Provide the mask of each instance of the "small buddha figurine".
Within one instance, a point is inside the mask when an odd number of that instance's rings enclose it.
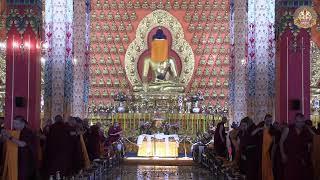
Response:
[[[184,92],[185,87],[178,83],[178,78],[179,80],[175,59],[169,56],[169,47],[167,39],[163,32],[163,30],[159,28],[153,38],[151,45],[151,57],[147,57],[144,61],[143,71],[142,76],[142,86],[136,86],[132,89],[136,92],[144,91],[147,92]],[[148,76],[149,71],[153,72],[152,77],[153,75],[151,82],[148,82]]]

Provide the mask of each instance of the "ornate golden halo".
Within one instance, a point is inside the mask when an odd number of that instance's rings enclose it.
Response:
[[[302,28],[310,28],[317,24],[317,14],[312,7],[306,6],[302,6],[295,11],[294,16],[294,24],[299,27]]]
[[[186,87],[189,83],[192,77],[194,71],[194,67],[195,63],[194,54],[191,47],[187,41],[185,40],[184,31],[179,21],[172,15],[168,12],[163,10],[156,10],[151,13],[143,18],[139,24],[136,31],[136,37],[129,45],[125,55],[125,69],[128,79],[132,86],[141,86],[142,84],[141,80],[138,74],[137,62],[140,56],[144,51],[148,49],[147,38],[150,31],[155,28],[161,26],[169,30],[172,34],[172,49],[178,54],[180,58],[182,63],[182,67],[179,82]]]

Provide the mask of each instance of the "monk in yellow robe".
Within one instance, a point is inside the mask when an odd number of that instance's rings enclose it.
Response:
[[[37,160],[36,153],[36,136],[31,130],[27,128],[27,123],[22,116],[17,116],[13,122],[13,130],[4,130],[1,132],[4,139],[6,139],[5,146],[5,151],[4,164],[2,178],[4,180],[32,180],[36,179],[36,158]]]
[[[260,146],[257,149],[258,154],[256,155],[260,156],[258,159],[261,164],[257,165],[259,166],[257,180],[274,180],[271,156],[271,151],[273,143],[273,137],[271,133],[270,134],[270,130],[272,123],[272,116],[268,114],[265,117],[263,122],[259,124],[257,128],[252,132],[251,136],[256,136],[258,140],[258,144],[256,145]]]

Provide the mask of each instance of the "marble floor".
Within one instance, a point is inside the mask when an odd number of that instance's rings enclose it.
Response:
[[[207,180],[214,179],[209,171],[197,166],[148,166],[142,165],[144,166],[136,165],[123,165],[113,169],[109,174],[107,179],[114,180]]]

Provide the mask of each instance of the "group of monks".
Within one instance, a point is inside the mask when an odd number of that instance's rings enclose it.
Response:
[[[21,116],[15,117],[13,123],[13,130],[7,130],[1,126],[0,147],[0,160],[1,180],[30,180],[47,179],[59,173],[60,177],[66,177],[76,175],[81,171],[90,167],[93,160],[108,156],[108,151],[110,145],[118,140],[122,131],[120,127],[117,123],[110,127],[107,138],[106,138],[99,122],[94,125],[89,126],[88,120],[74,117],[69,117],[66,122],[62,116],[58,115],[54,119],[54,121],[48,120],[43,128],[36,132],[30,129],[26,120]]]
[[[214,150],[217,155],[223,157],[230,159],[240,170],[246,177],[247,180],[320,180],[320,123],[317,128],[313,126],[311,120],[306,120],[303,114],[299,113],[295,116],[294,124],[283,124],[281,125],[277,122],[273,122],[272,116],[268,114],[265,116],[264,121],[256,125],[251,118],[247,117],[241,120],[240,125],[234,123],[231,125],[232,129],[226,134],[224,124],[228,121],[225,117],[217,126],[214,136]]]

